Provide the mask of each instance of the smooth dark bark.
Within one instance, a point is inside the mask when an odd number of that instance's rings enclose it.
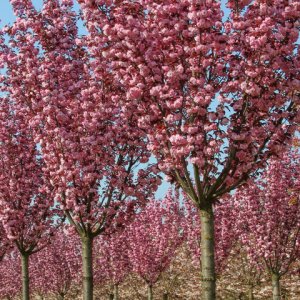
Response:
[[[22,299],[24,300],[28,300],[30,299],[29,280],[29,255],[26,253],[21,253],[21,259],[22,277]]]
[[[153,300],[153,286],[150,284],[148,284],[148,300]]]
[[[253,287],[254,286],[250,286],[248,292],[248,296],[249,300],[254,300]]]
[[[59,294],[58,296],[58,300],[64,300],[65,299],[65,295],[63,294]]]
[[[83,300],[93,300],[93,262],[92,258],[93,248],[93,238],[87,236],[83,236],[82,238],[81,236],[82,246],[82,259],[83,267],[82,265],[83,271]]]
[[[273,296],[273,300],[279,300],[281,299],[280,282],[280,276],[277,274],[272,274],[272,288]]]
[[[119,291],[118,286],[116,283],[114,286],[114,298],[112,299],[116,300],[119,300]]]
[[[208,204],[205,208],[200,210],[201,228],[201,263],[202,285],[202,300],[216,300],[216,280],[215,269],[214,246],[214,216],[212,204]]]
[[[114,295],[113,294],[109,294],[109,300],[114,300]]]

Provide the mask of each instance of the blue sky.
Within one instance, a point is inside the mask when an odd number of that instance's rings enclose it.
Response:
[[[13,14],[12,8],[9,2],[9,0],[0,0],[0,21],[1,19],[0,27],[2,27],[2,26],[12,22],[15,18]],[[43,1],[44,0],[32,0],[33,3],[36,8],[39,9],[42,7]],[[75,1],[75,7],[78,8],[79,6],[76,0]]]
[[[1,28],[2,26],[7,24],[13,22],[14,18],[14,17],[11,6],[9,2],[9,0],[0,0],[0,18],[1,22],[0,24]],[[43,0],[32,0],[34,5],[38,9],[42,7]],[[221,0],[222,7],[225,12],[225,18],[227,18],[229,12],[226,8],[225,6],[226,0]],[[78,7],[76,0],[75,0],[76,4],[76,7]]]
[[[1,22],[0,25],[1,27],[6,24],[11,23],[14,19],[14,17],[11,6],[9,2],[9,0],[1,0],[0,9],[0,18]],[[40,8],[42,5],[42,0],[33,0],[34,5],[38,8]]]

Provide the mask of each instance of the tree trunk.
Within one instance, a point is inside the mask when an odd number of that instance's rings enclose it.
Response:
[[[272,277],[272,288],[273,296],[273,300],[279,300],[281,299],[280,282],[280,276],[278,274],[274,274],[273,272]]]
[[[254,300],[253,288],[254,287],[250,285],[248,293],[248,296],[249,300]]]
[[[116,300],[119,300],[119,295],[118,284],[115,284],[114,287],[114,298],[112,299]]]
[[[109,294],[109,300],[114,300],[114,295],[113,294]]]
[[[153,300],[153,288],[151,284],[148,284],[148,300]]]
[[[65,299],[65,295],[63,294],[59,294],[58,296],[58,300],[64,300]]]
[[[21,253],[21,258],[22,276],[22,299],[24,300],[28,300],[30,299],[29,286],[29,255],[26,253]]]
[[[208,204],[205,208],[200,210],[201,228],[201,263],[202,285],[202,300],[216,300],[216,284],[215,269],[214,246],[214,216],[212,204]]]
[[[93,238],[85,236],[81,237],[82,245],[82,259],[83,267],[82,265],[83,271],[83,300],[93,300],[93,260],[92,256],[93,250]]]
[[[168,300],[168,293],[164,293],[163,296],[163,300]]]

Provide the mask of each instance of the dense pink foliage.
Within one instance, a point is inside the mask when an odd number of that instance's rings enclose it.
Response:
[[[95,254],[96,258],[95,271],[95,281],[98,282],[108,281],[116,285],[118,285],[122,283],[131,270],[131,266],[129,258],[129,247],[128,236],[125,230],[120,232],[117,232],[110,235],[103,235],[98,238],[95,243]]]
[[[17,20],[0,31],[0,259],[8,245],[6,239],[16,244],[20,254],[31,254],[45,248],[53,234],[56,210],[56,203],[80,236],[91,240],[101,233],[108,234],[98,239],[97,245],[98,281],[109,279],[117,286],[131,269],[152,286],[170,263],[176,251],[187,235],[194,254],[199,257],[199,211],[189,206],[187,218],[180,206],[178,196],[169,193],[162,202],[151,200],[160,182],[158,171],[165,173],[167,180],[182,188],[186,196],[192,199],[196,208],[209,213],[214,203],[215,233],[206,240],[216,240],[215,252],[217,267],[220,271],[238,233],[253,262],[263,260],[271,272],[283,275],[300,254],[299,213],[299,158],[297,154],[284,155],[282,161],[272,160],[265,174],[235,194],[233,200],[220,201],[221,196],[226,195],[265,167],[269,158],[283,151],[300,121],[299,78],[299,49],[296,45],[299,34],[300,2],[290,0],[227,0],[227,7],[232,11],[227,21],[222,20],[223,14],[220,1],[178,0],[79,0],[88,35],[81,37],[78,32],[76,13],[73,9],[73,0],[45,0],[41,11],[37,11],[30,0],[10,0]],[[36,263],[30,267],[34,275],[33,285],[38,291],[65,294],[73,283],[78,281],[79,256],[76,238],[60,232],[42,252],[36,254]],[[12,268],[0,278],[0,295],[14,295],[19,289],[20,280],[17,253],[8,254],[0,265],[0,275],[10,263]],[[204,280],[215,282],[213,263],[211,277]],[[157,166],[150,163],[151,154],[157,159]],[[232,202],[238,208],[233,211]],[[207,257],[213,257],[213,250]],[[128,230],[122,231],[127,224]]]
[[[10,247],[10,243],[8,239],[7,238],[6,233],[1,223],[0,224],[0,263],[3,258],[6,252]]]
[[[20,258],[19,254],[15,251],[14,251],[5,256],[3,260],[0,264],[0,298],[7,299],[12,299],[19,294],[20,294],[21,288],[21,275]]]
[[[56,200],[78,232],[83,233],[85,229],[93,235],[99,234],[114,220],[119,224],[126,221],[126,214],[132,212],[134,203],[141,203],[156,190],[159,181],[151,175],[153,168],[136,168],[149,161],[150,153],[146,150],[142,131],[134,127],[136,122],[133,111],[125,116],[123,112],[115,106],[111,100],[115,97],[122,97],[122,90],[111,84],[111,73],[94,61],[89,59],[84,38],[79,38],[76,25],[76,15],[72,8],[72,1],[56,1],[45,1],[42,11],[37,13],[30,1],[11,1],[18,18],[12,26],[4,28],[2,33],[8,37],[9,42],[1,44],[0,53],[3,67],[7,68],[6,75],[1,77],[2,90],[13,103],[15,110],[24,116],[21,125],[31,127],[35,131],[34,141],[40,145],[43,158],[45,162],[44,170],[52,185]],[[101,73],[101,81],[93,72],[94,67]]]
[[[253,263],[264,262],[268,270],[272,273],[283,275],[288,272],[291,265],[299,258],[300,252],[300,201],[299,197],[300,181],[300,157],[297,152],[286,153],[282,158],[272,160],[264,174],[255,182],[254,182],[234,195],[236,223],[236,227],[240,236],[241,241]]]
[[[227,3],[227,7],[233,10],[234,12],[238,13],[253,1],[251,0],[228,0]],[[261,3],[263,3],[262,0]]]
[[[113,74],[114,84],[126,89],[126,98],[113,99],[120,103],[127,114],[134,111],[138,119],[138,126],[146,131],[149,141],[148,147],[159,161],[159,168],[165,173],[170,181],[176,180],[196,203],[214,200],[241,183],[271,155],[280,151],[284,142],[294,130],[294,121],[299,120],[299,112],[294,105],[300,102],[296,92],[299,87],[299,65],[298,52],[295,48],[298,32],[300,3],[296,1],[276,0],[272,5],[260,0],[254,1],[242,15],[233,11],[228,21],[222,22],[221,1],[170,0],[166,1],[139,0],[135,1],[80,1],[89,34],[87,41],[89,51],[95,62],[93,72],[101,77],[99,65],[104,61]],[[189,174],[187,165],[191,163],[194,168],[194,175]],[[250,1],[237,1],[244,6]],[[193,177],[198,187],[193,189]],[[235,1],[229,1],[229,5]]]
[[[134,222],[129,227],[127,231],[129,247],[129,256],[133,271],[143,278],[148,284],[152,285],[156,283],[162,273],[169,265],[176,251],[184,240],[185,235],[184,228],[184,214],[180,207],[177,195],[172,195],[170,191],[162,201],[152,200],[148,203],[144,211],[139,214]]]
[[[8,239],[16,244],[21,253],[30,253],[35,252],[42,248],[48,241],[52,233],[53,216],[55,211],[52,190],[44,175],[43,169],[44,165],[39,155],[34,139],[32,131],[24,126],[24,117],[21,113],[14,110],[11,100],[7,98],[1,99],[0,116],[0,154],[1,158],[0,165],[0,219]]]
[[[31,264],[30,269],[32,276],[32,287],[33,291],[43,295],[48,295],[53,294],[59,297],[60,295],[63,298],[69,291],[72,286],[80,283],[81,273],[81,244],[77,235],[72,234],[68,234],[63,230],[59,230],[52,239],[50,244],[41,251],[33,256],[32,259],[33,263]]]

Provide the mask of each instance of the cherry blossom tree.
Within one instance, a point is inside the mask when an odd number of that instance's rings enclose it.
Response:
[[[98,64],[87,50],[88,40],[79,36],[76,23],[77,19],[76,14],[72,9],[72,0],[45,1],[41,11],[36,11],[30,0],[23,1],[13,0],[11,4],[17,17],[16,22],[2,30],[2,41],[7,37],[8,43],[1,43],[0,56],[5,72],[1,79],[2,91],[14,104],[14,110],[24,115],[23,124],[35,131],[35,143],[40,146],[40,154],[45,163],[44,170],[52,186],[56,201],[81,238],[83,267],[83,292],[85,300],[93,299],[93,276],[92,257],[93,241],[96,236],[108,230],[116,230],[129,221],[135,210],[151,196],[159,184],[159,179],[151,173],[156,170],[147,163],[151,153],[147,150],[143,131],[136,127],[135,111],[128,112],[117,107],[112,100],[124,97],[125,93],[121,88],[111,84],[113,74],[105,67],[105,62]]]
[[[240,235],[240,238],[253,264],[257,264],[263,262],[272,279],[273,293],[273,300],[281,299],[280,284],[280,280],[284,275],[288,273],[295,261],[299,259],[300,251],[300,201],[299,197],[300,177],[299,161],[300,157],[298,153],[291,152],[284,154],[282,158],[271,161],[266,171],[257,181],[252,183],[246,188],[235,194],[233,199],[236,203],[237,229]]]
[[[33,254],[41,250],[48,242],[53,232],[55,222],[53,218],[55,211],[52,190],[44,176],[43,169],[44,165],[39,155],[31,130],[25,127],[22,118],[22,112],[14,111],[11,100],[5,98],[1,100],[0,113],[1,111],[0,125],[1,129],[0,134],[1,143],[0,144],[0,221],[2,224],[8,240],[15,244],[21,256],[22,274],[22,281],[23,285],[22,290],[24,300],[29,300],[29,257]]]
[[[92,299],[93,280],[92,263],[92,246],[94,237],[114,225],[121,227],[133,210],[133,203],[142,203],[156,188],[158,181],[149,177],[149,171],[133,171],[141,163],[147,163],[151,150],[157,159],[159,169],[167,175],[168,180],[180,186],[199,209],[201,221],[202,239],[201,259],[204,299],[215,299],[214,226],[214,214],[213,205],[218,203],[219,198],[240,185],[259,168],[263,167],[267,158],[281,151],[284,144],[294,130],[294,123],[298,118],[299,61],[297,57],[299,53],[295,46],[298,35],[299,3],[295,1],[277,0],[270,5],[269,1],[227,1],[232,12],[228,21],[223,22],[220,3],[211,0],[157,1],[140,0],[136,1],[79,0],[89,35],[83,38],[78,37],[75,13],[71,10],[72,0],[46,1],[41,12],[37,12],[30,1],[11,0],[17,19],[13,26],[4,28],[0,48],[1,65],[5,71],[1,79],[1,90],[14,104],[13,110],[25,116],[24,126],[35,129],[35,143],[40,145],[46,171],[62,209],[81,237],[83,248],[84,299]],[[145,147],[146,135],[149,142],[148,151]]]
[[[19,295],[20,295],[22,287],[21,282],[21,278],[20,257],[18,251],[12,251],[4,257],[4,258],[0,263],[0,299],[10,300]]]
[[[98,249],[96,253],[97,261],[97,266],[102,276],[105,276],[108,281],[112,283],[114,288],[113,293],[113,300],[119,300],[119,286],[124,280],[131,270],[131,266],[129,258],[129,243],[128,243],[126,231],[122,231],[109,235],[102,235],[96,240],[97,248]]]
[[[272,289],[270,283],[270,277],[264,267],[263,262],[258,270],[256,265],[250,264],[248,258],[243,249],[238,246],[234,250],[226,261],[226,268],[223,269],[221,274],[217,275],[218,298],[221,300],[247,300],[251,299],[262,300],[272,299]],[[154,299],[162,299],[165,292],[169,292],[169,299],[201,299],[201,289],[199,289],[199,263],[197,266],[193,261],[191,255],[184,243],[176,252],[176,254],[170,266],[160,277],[153,290]],[[120,286],[120,298],[126,300],[146,300],[145,295],[147,295],[147,290],[144,282],[137,274],[130,274]],[[299,273],[296,272],[296,265],[294,265],[291,271],[295,270],[295,272],[291,272],[283,277],[281,281],[282,299],[298,300],[300,293]],[[111,283],[108,281],[100,285],[95,285],[95,296],[99,299],[114,299],[107,296],[111,288]],[[252,295],[250,294],[252,287],[253,285]]]
[[[153,300],[153,285],[158,281],[160,276],[168,267],[174,256],[175,252],[184,240],[184,214],[179,205],[179,201],[177,198],[178,194],[173,195],[170,191],[162,201],[155,200],[151,200],[143,211],[137,216],[135,221],[129,226],[128,234],[129,252],[128,252],[133,271],[137,273],[148,285],[148,299]]]
[[[39,294],[46,295],[54,294],[58,300],[63,300],[74,285],[79,284],[81,277],[81,260],[80,241],[77,235],[68,233],[66,232],[67,228],[58,232],[57,232],[49,245],[41,251],[34,255],[34,264],[31,265],[32,283],[32,287],[33,291],[37,291]]]
[[[262,285],[262,282],[266,280],[265,268],[262,262],[257,264],[253,264],[250,260],[248,254],[243,247],[240,242],[237,242],[231,250],[227,260],[226,261],[226,265],[222,271],[221,276],[218,282],[218,288],[220,291],[221,299],[227,300],[230,294],[236,298],[240,295],[247,295],[247,299],[252,300],[256,299],[257,294]]]
[[[214,252],[214,218],[213,207],[223,195],[238,187],[259,169],[271,155],[279,153],[295,129],[294,122],[299,121],[298,98],[299,82],[299,55],[297,45],[300,5],[298,1],[278,0],[273,1],[263,0],[246,1],[232,0],[226,1],[231,13],[228,20],[224,21],[220,1],[172,0],[163,1],[153,0],[121,1],[79,0],[88,32],[88,47],[96,65],[103,65],[103,60],[114,77],[113,83],[126,91],[126,98],[115,99],[124,110],[135,113],[138,119],[137,125],[146,132],[149,142],[148,148],[158,160],[159,169],[167,175],[168,180],[180,186],[199,209],[202,233],[207,239],[201,239],[201,254],[203,299],[215,299],[215,277]],[[102,70],[95,67],[95,73],[101,75]]]

